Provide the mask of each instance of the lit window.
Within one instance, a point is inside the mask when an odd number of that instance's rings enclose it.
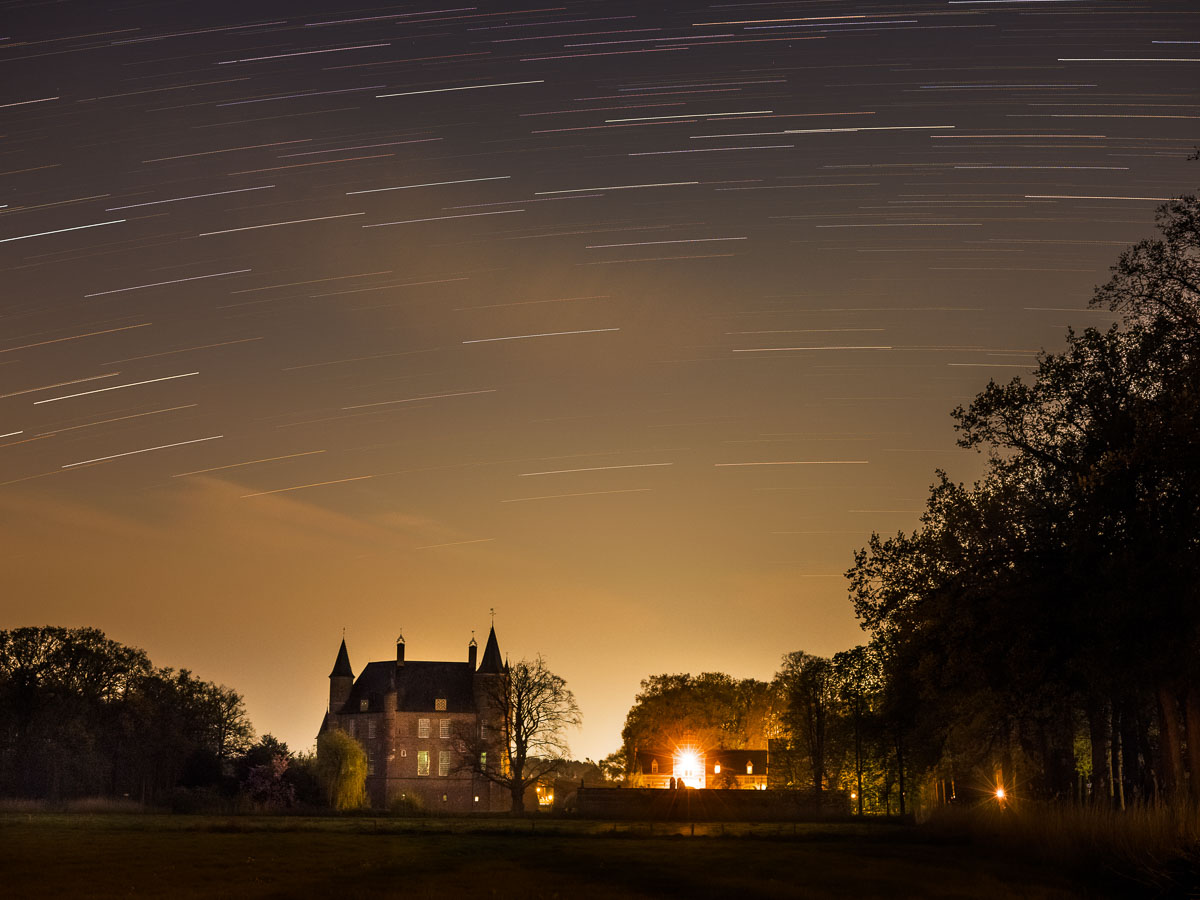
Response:
[[[429,751],[423,750],[418,752],[417,774],[420,776],[428,776],[430,770]]]
[[[373,740],[376,736],[376,721],[370,720],[368,723],[368,738]]]
[[[651,766],[651,774],[657,774],[659,770],[658,760],[653,758]]]
[[[751,761],[747,761],[746,774],[751,776],[753,773],[753,765]]]
[[[428,738],[430,735],[430,719],[424,718],[420,718],[418,721],[418,737],[423,738]]]
[[[484,751],[480,753],[479,767],[481,771],[486,771],[487,767],[487,753],[488,752]]]
[[[406,749],[402,748],[400,751],[400,755],[402,758],[406,758],[407,753]]]
[[[369,703],[367,699],[361,699],[359,705],[360,712],[364,712],[368,711]]]
[[[439,752],[439,777],[445,777],[449,774],[450,766],[450,752],[445,750]]]
[[[445,711],[447,708],[446,703],[446,699],[442,698],[436,698],[435,701],[435,711]]]
[[[720,774],[721,770],[721,766],[719,763],[715,763],[714,766],[714,774]]]
[[[441,719],[439,726],[439,736],[443,739],[449,739],[451,735],[450,732],[450,720],[446,719]]]

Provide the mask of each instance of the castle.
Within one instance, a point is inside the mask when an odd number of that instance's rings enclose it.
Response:
[[[478,765],[463,758],[463,737],[501,735],[504,718],[491,699],[508,676],[493,626],[477,667],[477,642],[471,638],[465,662],[406,660],[404,637],[397,638],[395,661],[369,662],[355,679],[343,638],[330,678],[329,706],[318,733],[337,727],[356,739],[366,749],[368,764],[366,790],[371,807],[381,809],[398,807],[464,813],[508,810],[512,797],[476,770],[496,771],[503,762],[500,753],[483,753]]]

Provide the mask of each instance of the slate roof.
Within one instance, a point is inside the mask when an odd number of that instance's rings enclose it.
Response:
[[[331,672],[329,677],[342,676],[348,676],[353,677],[353,672],[350,665],[346,644],[343,637],[333,670]]]
[[[483,655],[478,671],[482,674],[501,674],[504,670],[504,664],[499,649],[495,631],[493,626],[490,631]]]
[[[473,673],[469,662],[408,661],[399,666],[393,661],[368,663],[354,684],[343,712],[351,713],[362,711],[361,700],[367,700],[367,712],[378,712],[384,710],[385,696],[394,688],[398,712],[434,712],[436,699],[446,699],[446,712],[475,712]]]

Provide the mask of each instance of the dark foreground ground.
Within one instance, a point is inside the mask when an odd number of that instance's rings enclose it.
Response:
[[[1006,857],[1003,852],[942,837],[934,840],[913,827],[878,825],[695,825],[636,825],[570,821],[426,820],[82,814],[0,814],[0,895],[8,897],[207,897],[262,898],[322,897],[337,900],[364,897],[444,898],[737,898],[868,898],[872,897],[1053,898],[1132,895],[1132,885],[1094,881],[1086,885],[1070,875]]]

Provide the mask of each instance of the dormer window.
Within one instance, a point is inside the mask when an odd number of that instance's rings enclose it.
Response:
[[[753,775],[753,766],[752,762],[748,761],[746,767],[746,775]]]
[[[659,770],[659,767],[657,759],[652,760],[651,769],[652,774],[657,774]]]
[[[360,699],[359,708],[359,712],[367,712],[369,707],[369,703],[368,699]]]
[[[447,707],[445,698],[436,698],[435,701],[435,711],[446,711]]]
[[[721,766],[720,763],[715,763],[714,766],[714,774],[720,774],[721,770]]]

